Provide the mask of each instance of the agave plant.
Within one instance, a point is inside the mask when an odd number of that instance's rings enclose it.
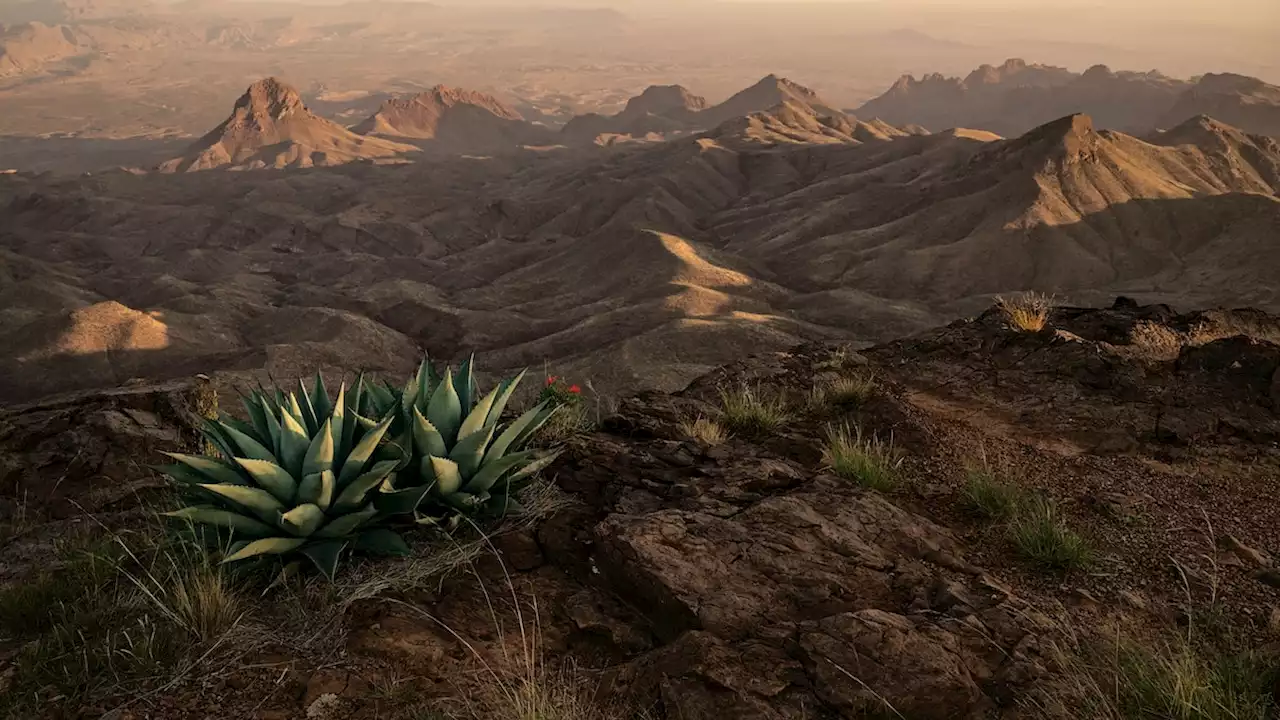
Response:
[[[229,532],[231,543],[223,563],[270,555],[306,557],[331,581],[341,555],[348,547],[378,554],[407,554],[408,549],[401,537],[382,522],[392,516],[413,513],[429,488],[396,486],[399,459],[381,459],[383,441],[398,416],[392,412],[383,413],[377,421],[361,416],[357,410],[366,405],[363,381],[358,381],[349,395],[343,386],[332,400],[319,373],[310,392],[301,381],[297,392],[259,390],[242,398],[249,422],[226,416],[206,423],[203,434],[218,452],[214,455],[167,454],[176,462],[160,469],[205,502],[166,514]]]
[[[399,483],[406,486],[430,485],[417,514],[418,522],[454,527],[461,518],[494,518],[523,510],[513,496],[530,481],[535,473],[553,461],[557,454],[520,449],[557,410],[557,406],[544,402],[500,428],[502,413],[525,373],[503,380],[489,393],[480,398],[473,373],[473,358],[469,358],[455,372],[451,367],[439,374],[426,358],[403,388],[385,385],[369,391],[371,414],[396,414],[386,452],[400,454]]]

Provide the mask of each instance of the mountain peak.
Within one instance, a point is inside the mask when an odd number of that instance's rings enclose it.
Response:
[[[276,77],[268,77],[253,83],[235,104],[235,110],[245,110],[254,116],[280,120],[294,113],[305,109],[300,95],[296,89]]]
[[[640,95],[633,97],[629,100],[623,113],[628,115],[642,113],[663,114],[673,112],[698,112],[708,107],[705,98],[695,95],[682,85],[653,85],[646,88]]]

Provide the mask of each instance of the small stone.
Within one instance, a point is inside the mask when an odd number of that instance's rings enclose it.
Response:
[[[302,702],[303,706],[309,708],[323,696],[328,695],[338,696],[346,692],[350,681],[350,676],[348,672],[337,670],[322,670],[313,674],[307,682]],[[310,710],[307,711],[310,717]]]
[[[972,611],[978,608],[980,604],[966,586],[958,582],[949,580],[939,577],[935,584],[932,605],[934,610],[941,612],[958,611]]]
[[[1248,546],[1232,535],[1225,535],[1220,541],[1223,547],[1229,550],[1246,563],[1254,567],[1263,568],[1271,567],[1273,563],[1272,558],[1266,553]]]
[[[544,561],[542,552],[532,532],[527,530],[504,533],[492,539],[504,562],[510,568],[521,571],[533,570],[541,566]]]
[[[248,680],[241,676],[233,675],[225,679],[225,684],[228,688],[236,690],[244,690],[249,684]]]
[[[1280,636],[1280,607],[1273,607],[1270,612],[1268,620],[1268,629],[1271,634],[1276,636]]]
[[[337,712],[341,702],[337,695],[332,693],[325,693],[306,706],[306,717],[310,720],[324,720],[337,717]]]
[[[1101,602],[1092,593],[1085,589],[1081,588],[1075,588],[1070,592],[1069,597],[1072,602],[1081,607],[1085,607],[1094,608],[1100,606]]]
[[[1147,610],[1149,606],[1146,600],[1138,594],[1127,590],[1119,592],[1119,597],[1122,602],[1132,608],[1138,610]]]

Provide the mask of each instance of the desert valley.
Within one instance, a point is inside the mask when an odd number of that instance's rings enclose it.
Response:
[[[0,686],[5,717],[596,720],[631,718],[1046,718],[1264,720],[1277,706],[1280,648],[1280,450],[1280,75],[1274,7],[1242,0],[1235,15],[1128,0],[1103,23],[1021,2],[899,7],[883,3],[254,3],[9,0],[0,2]]]

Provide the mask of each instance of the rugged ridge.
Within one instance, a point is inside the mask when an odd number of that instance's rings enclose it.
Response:
[[[1101,127],[1137,134],[1173,127],[1196,115],[1207,114],[1254,134],[1276,134],[1280,112],[1280,90],[1257,79],[1228,74],[1203,76],[1195,83],[1168,77],[1156,71],[1144,72],[1115,71],[1098,64],[1079,74],[1061,68],[1010,60],[998,67],[983,65],[963,79],[930,73],[920,79],[904,75],[882,95],[853,111],[858,115],[878,116],[895,125],[920,124],[934,131],[954,127],[976,127],[1012,137],[1060,116],[1078,112],[1091,115]]]
[[[517,147],[528,144],[546,144],[552,140],[553,134],[545,128],[527,122],[519,113],[487,94],[439,85],[428,91],[411,96],[387,99],[375,113],[350,129],[358,134],[385,136],[400,139],[425,140],[443,150],[459,152]]]
[[[297,90],[273,76],[252,84],[236,103],[228,119],[191,145],[183,155],[159,165],[160,172],[184,172],[221,168],[244,169],[322,166],[340,164],[360,159],[390,158],[414,151],[414,147],[381,139],[361,136],[313,113],[304,104]]]

